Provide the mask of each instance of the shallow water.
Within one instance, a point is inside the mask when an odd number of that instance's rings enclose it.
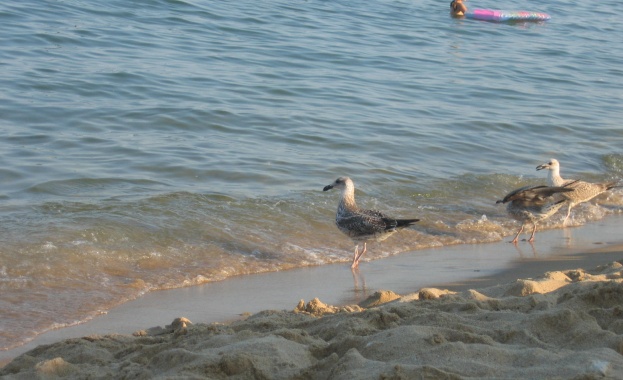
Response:
[[[449,18],[445,2],[381,1],[363,4],[351,1],[299,1],[235,2],[193,1],[108,2],[105,8],[92,1],[51,3],[24,1],[0,6],[1,53],[0,146],[0,349],[18,345],[48,329],[80,322],[149,291],[199,284],[238,275],[349,261],[353,246],[332,224],[339,194],[320,191],[341,174],[355,179],[360,206],[381,209],[393,215],[423,219],[416,226],[370,248],[368,258],[377,259],[421,248],[501,241],[518,227],[494,201],[520,185],[544,182],[546,175],[534,168],[554,156],[562,163],[562,176],[597,181],[623,178],[623,90],[623,41],[617,36],[621,21],[611,12],[614,2],[516,2],[515,7],[552,14],[548,23],[499,24]],[[620,189],[574,210],[572,224],[583,225],[623,211],[623,194]],[[560,216],[555,216],[544,227],[561,227]],[[471,6],[495,8],[497,3],[484,0]]]

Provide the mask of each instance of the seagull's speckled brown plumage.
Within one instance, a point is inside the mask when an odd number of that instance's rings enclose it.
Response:
[[[340,177],[331,184],[324,187],[323,192],[333,188],[337,188],[342,190],[341,198],[337,209],[336,218],[336,224],[339,230],[351,238],[356,244],[353,262],[351,268],[357,268],[360,259],[366,251],[366,241],[371,240],[380,241],[384,240],[401,228],[408,227],[420,219],[395,219],[390,217],[379,211],[360,209],[355,202],[355,189],[353,181],[348,177]],[[364,243],[363,251],[359,252],[358,248],[360,242]]]
[[[562,224],[566,224],[572,208],[581,203],[589,201],[598,195],[616,186],[617,182],[592,183],[579,180],[566,180],[561,177],[560,172],[560,164],[556,159],[552,159],[548,162],[540,165],[535,168],[538,170],[548,169],[548,181],[550,186],[567,186],[573,189],[573,191],[564,193],[563,196],[569,201],[567,205],[567,214]]]
[[[523,223],[514,238],[512,242],[517,243],[519,236],[527,223],[533,223],[533,230],[529,241],[533,242],[537,227],[537,223],[548,218],[560,209],[564,204],[568,202],[565,198],[556,195],[573,191],[571,188],[563,187],[531,186],[525,186],[509,193],[501,200],[499,200],[495,203],[507,203],[507,211],[510,216]]]

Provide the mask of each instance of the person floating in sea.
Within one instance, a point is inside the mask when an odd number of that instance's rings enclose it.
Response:
[[[450,3],[451,15],[454,17],[460,17],[464,16],[467,11],[467,7],[463,2],[463,0],[454,0]]]

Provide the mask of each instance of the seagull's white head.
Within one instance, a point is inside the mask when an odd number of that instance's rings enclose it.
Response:
[[[536,170],[541,170],[545,169],[553,171],[559,170],[560,166],[558,161],[557,160],[552,158],[549,162],[542,164],[536,167]]]
[[[323,188],[323,191],[327,191],[334,188],[341,189],[343,189],[349,186],[353,186],[353,184],[352,180],[348,177],[342,176],[344,177],[340,177],[333,182],[332,184],[328,185]]]

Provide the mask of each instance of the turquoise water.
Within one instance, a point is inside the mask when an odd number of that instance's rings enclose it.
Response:
[[[0,129],[0,349],[19,345],[46,330],[83,321],[149,291],[204,283],[238,275],[349,261],[353,246],[332,224],[339,194],[322,192],[322,188],[343,174],[355,179],[360,206],[382,209],[395,216],[421,218],[417,226],[370,248],[368,258],[375,259],[428,247],[501,241],[518,228],[494,202],[519,185],[544,182],[546,175],[534,168],[552,157],[560,160],[563,176],[597,181],[623,178],[623,41],[620,37],[621,19],[612,11],[615,1],[515,2],[513,8],[551,13],[550,22],[502,24],[449,18],[447,1],[236,1],[151,1],[28,1],[0,4]],[[620,189],[574,210],[572,224],[583,225],[623,211],[623,195]],[[482,8],[501,7],[491,0],[467,5]],[[561,228],[560,216],[545,223],[546,228]]]

